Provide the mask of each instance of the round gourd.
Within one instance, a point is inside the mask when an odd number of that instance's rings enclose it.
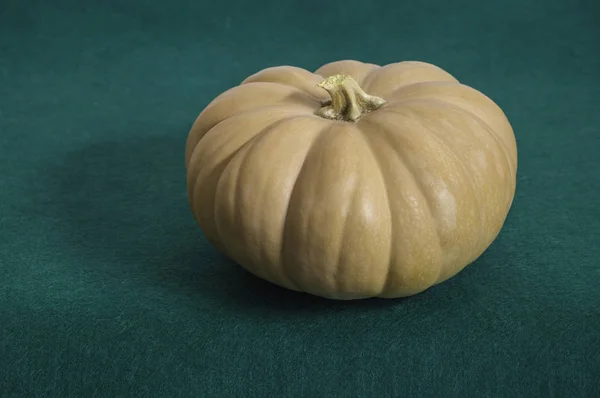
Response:
[[[282,287],[334,299],[412,296],[452,277],[477,258],[488,248],[500,231],[511,206],[516,186],[517,152],[513,130],[501,109],[489,97],[463,84],[441,68],[422,62],[402,62],[381,66],[354,61],[338,61],[324,65],[313,73],[293,66],[272,67],[259,72],[214,99],[200,114],[190,130],[186,146],[187,183],[191,210],[207,238],[216,248],[252,273]]]

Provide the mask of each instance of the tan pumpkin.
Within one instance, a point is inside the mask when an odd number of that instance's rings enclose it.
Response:
[[[475,89],[462,84],[441,68],[424,62],[401,62],[382,66],[347,60],[328,63],[313,73],[297,67],[285,66],[264,69],[214,99],[199,115],[190,132],[186,146],[187,182],[191,209],[208,240],[222,252],[259,277],[286,288],[334,299],[411,296],[450,278],[480,256],[497,237],[512,204],[516,186],[517,152],[513,131],[504,113],[493,101]]]

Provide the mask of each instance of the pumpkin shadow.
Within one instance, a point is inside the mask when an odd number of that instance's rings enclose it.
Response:
[[[41,193],[61,221],[62,228],[56,231],[58,239],[68,242],[72,255],[80,260],[76,266],[115,283],[127,282],[128,286],[163,290],[173,296],[184,296],[190,300],[199,300],[244,311],[253,310],[329,312],[347,308],[388,306],[402,301],[374,299],[351,301],[335,301],[287,290],[257,278],[217,252],[208,242],[195,222],[188,206],[187,200],[183,151],[185,139],[178,133],[173,135],[130,138],[96,143],[82,149],[70,152],[46,170],[49,187]]]

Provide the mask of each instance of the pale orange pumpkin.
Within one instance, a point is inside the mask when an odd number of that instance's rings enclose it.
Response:
[[[339,61],[325,65],[313,73],[293,66],[272,67],[259,72],[217,97],[201,112],[190,132],[186,146],[187,180],[190,206],[202,230],[214,246],[255,275],[283,287],[333,299],[380,297],[390,298],[414,295],[450,278],[479,257],[497,237],[512,204],[516,186],[517,152],[514,133],[503,111],[489,97],[461,83],[441,68],[424,62],[400,62],[381,67],[356,61]]]

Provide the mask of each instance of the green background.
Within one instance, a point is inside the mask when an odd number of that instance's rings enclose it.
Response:
[[[381,397],[600,397],[600,131],[600,3],[594,0],[418,1],[320,1],[207,2],[196,0],[145,1],[3,0],[0,11],[0,397],[10,396]],[[286,64],[313,70],[326,62],[347,58],[382,64],[405,60],[431,61],[494,99],[505,111],[514,128],[519,146],[518,188],[513,207],[499,238],[477,262],[448,282],[409,299],[335,302],[286,291],[254,278],[214,252],[192,219],[185,192],[184,145],[191,123],[212,98],[263,67]]]

